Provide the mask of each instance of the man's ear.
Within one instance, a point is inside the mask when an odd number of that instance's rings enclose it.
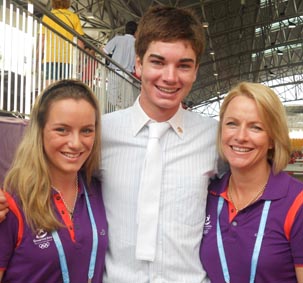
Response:
[[[140,56],[136,56],[135,65],[135,72],[137,77],[140,78],[141,78],[142,68],[142,63],[140,58],[138,57]]]

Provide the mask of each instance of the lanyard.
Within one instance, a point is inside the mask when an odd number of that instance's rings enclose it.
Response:
[[[268,214],[271,202],[272,201],[265,201],[262,213],[260,222],[257,236],[253,252],[251,263],[250,283],[254,283],[255,278],[258,259],[260,252],[262,242]],[[223,206],[224,200],[221,196],[219,198],[217,210],[217,221],[216,225],[217,231],[217,242],[219,255],[224,279],[226,283],[230,283],[230,276],[225,255],[223,243],[219,219],[220,214]]]
[[[86,188],[84,183],[83,185],[87,207],[91,224],[92,228],[93,237],[93,241],[91,254],[88,275],[88,282],[91,282],[92,278],[93,278],[96,261],[97,250],[98,244],[98,238],[97,229],[94,217],[92,211]],[[58,251],[60,264],[63,280],[64,283],[69,283],[70,281],[68,269],[65,255],[61,240],[60,239],[58,234],[57,231],[53,231],[52,234],[56,247]]]

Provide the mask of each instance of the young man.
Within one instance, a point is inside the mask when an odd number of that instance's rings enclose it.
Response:
[[[138,26],[136,42],[136,71],[142,82],[141,94],[133,106],[127,109],[104,115],[102,121],[102,160],[101,169],[104,198],[109,226],[109,248],[106,258],[106,269],[104,282],[109,283],[186,282],[194,283],[209,282],[198,257],[205,215],[204,211],[209,177],[216,173],[217,156],[215,142],[217,124],[213,119],[205,118],[198,114],[182,109],[181,102],[188,94],[196,77],[200,59],[205,43],[201,24],[191,12],[181,9],[161,6],[150,9],[142,18]],[[157,122],[168,122],[170,127],[161,139],[163,167],[157,224],[157,234],[153,257],[147,258],[138,253],[139,226],[141,211],[147,207],[140,202],[142,193],[140,188],[141,176],[148,140],[148,124],[151,120]]]
[[[104,283],[182,283],[207,283],[208,279],[199,259],[199,252],[205,215],[206,198],[209,178],[217,172],[216,133],[217,124],[214,120],[183,109],[180,103],[188,94],[196,77],[205,42],[201,23],[191,12],[178,8],[161,6],[152,8],[142,17],[138,27],[136,45],[136,70],[142,81],[141,93],[133,107],[102,116],[102,158],[101,169],[103,194],[109,227],[109,248],[106,257]],[[145,258],[138,250],[139,243],[138,238],[142,239],[142,231],[138,231],[142,213],[148,213],[141,197],[143,193],[140,188],[141,177],[148,140],[149,122],[168,122],[170,127],[161,138],[162,154],[162,174],[159,203],[155,204],[159,206],[157,219],[151,218],[151,223],[156,223],[156,240],[150,257]]]

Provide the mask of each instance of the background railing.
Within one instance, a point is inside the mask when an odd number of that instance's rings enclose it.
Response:
[[[14,113],[23,117],[29,114],[35,98],[50,82],[46,80],[47,66],[42,54],[47,54],[50,44],[54,45],[52,57],[61,57],[61,63],[54,71],[58,73],[63,72],[65,78],[75,78],[83,81],[91,87],[99,100],[102,113],[106,113],[130,106],[139,94],[140,88],[140,81],[122,68],[89,42],[86,38],[77,34],[67,25],[63,23],[36,1],[21,6],[17,3],[9,0],[2,0],[0,6],[0,111]],[[34,16],[34,9],[47,16],[73,34],[74,40],[70,41],[63,37],[51,27],[42,24],[41,19]],[[91,50],[79,48],[77,44],[78,38]],[[105,58],[110,61],[116,66],[114,70],[107,67]],[[47,42],[48,34],[53,34],[52,42]],[[44,33],[45,43],[42,47],[42,33]]]

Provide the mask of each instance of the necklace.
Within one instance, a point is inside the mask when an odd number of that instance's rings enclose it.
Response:
[[[258,191],[256,195],[250,200],[241,208],[240,208],[236,206],[234,201],[232,197],[233,188],[231,182],[231,176],[229,179],[228,191],[227,192],[228,197],[235,208],[237,213],[242,210],[248,206],[253,203],[261,196],[265,189],[267,184],[267,181],[265,184],[262,188],[262,189]]]
[[[76,193],[74,198],[72,207],[70,207],[64,199],[62,194],[61,191],[52,185],[52,188],[59,193],[60,196],[69,214],[70,218],[74,217],[73,216],[73,214],[74,210],[78,195],[78,175],[76,178],[75,185],[75,189]]]

